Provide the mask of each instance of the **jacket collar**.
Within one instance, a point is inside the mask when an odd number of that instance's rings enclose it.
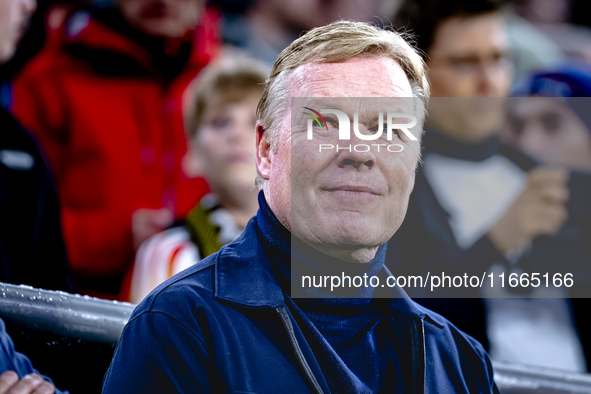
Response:
[[[275,308],[285,304],[283,294],[273,271],[268,257],[261,242],[256,217],[250,220],[241,236],[231,244],[227,245],[220,250],[215,267],[215,298],[235,304],[250,308],[267,307]]]
[[[222,248],[218,254],[215,266],[215,284],[214,299],[247,308],[276,308],[280,306],[285,306],[284,296],[276,278],[269,259],[262,244],[256,217],[251,219],[242,235],[234,242]],[[415,318],[422,319],[429,316],[414,302],[410,299],[404,290],[398,287],[386,288],[376,288],[375,297],[390,299],[384,312],[395,317]],[[386,283],[386,278],[393,275],[385,266],[379,274],[381,283]]]

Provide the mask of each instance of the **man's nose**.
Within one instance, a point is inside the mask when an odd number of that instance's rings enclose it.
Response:
[[[358,170],[366,168],[369,169],[373,168],[376,162],[376,158],[371,150],[371,146],[368,144],[356,144],[342,145],[337,145],[338,153],[337,163],[339,167],[344,168],[350,166]]]
[[[506,89],[505,82],[508,78],[509,70],[504,66],[492,63],[480,63],[479,78],[479,97],[502,97],[506,95]]]

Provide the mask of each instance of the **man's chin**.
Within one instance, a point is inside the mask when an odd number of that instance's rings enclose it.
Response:
[[[375,254],[381,244],[368,243],[368,240],[361,243],[355,242],[359,240],[347,238],[339,238],[341,239],[330,238],[319,244],[313,245],[316,249],[325,254],[347,262],[364,264],[372,260],[375,256]]]
[[[382,234],[378,234],[375,228],[370,225],[363,225],[358,223],[349,225],[337,224],[325,228],[321,231],[315,234],[316,243],[321,244],[328,245],[332,248],[341,248],[344,250],[349,250],[359,248],[379,246],[387,240]]]

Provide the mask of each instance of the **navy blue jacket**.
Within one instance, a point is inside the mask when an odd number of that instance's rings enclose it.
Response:
[[[331,376],[324,376],[302,332],[287,307],[258,233],[257,219],[253,218],[240,238],[212,255],[160,285],[137,306],[125,328],[104,381],[103,393],[194,393],[198,392],[241,393],[330,393],[326,381]],[[404,375],[412,377],[412,393],[436,392],[441,393],[496,393],[490,360],[480,344],[438,315],[418,305],[397,290],[387,289],[393,293],[384,312],[392,327],[392,340],[400,359]],[[391,275],[386,269],[380,275]]]

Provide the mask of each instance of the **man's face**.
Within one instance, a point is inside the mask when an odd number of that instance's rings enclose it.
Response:
[[[288,28],[295,34],[300,34],[301,31],[313,29],[315,27],[324,25],[330,22],[327,14],[325,1],[319,0],[258,0],[257,6],[266,7],[268,12],[274,15],[274,19],[279,23]]]
[[[129,24],[139,31],[149,35],[164,37],[174,38],[183,36],[187,30],[191,30],[196,26],[203,7],[203,0],[118,0],[122,14]]]
[[[503,100],[493,98],[506,97],[512,77],[512,69],[508,54],[508,43],[503,15],[499,13],[490,13],[477,16],[464,18],[454,17],[443,22],[436,30],[433,43],[428,52],[428,65],[433,100],[430,106],[430,121],[434,121],[441,130],[463,140],[482,139],[498,129],[503,114]],[[456,100],[437,99],[437,97],[452,98],[459,97],[472,98]]]
[[[17,44],[25,31],[28,20],[34,12],[36,8],[36,0],[0,0],[0,64],[8,61],[15,53]]]
[[[527,97],[513,100],[508,118],[508,127],[505,137],[522,151],[540,162],[559,165],[574,169],[585,171],[591,170],[591,132],[578,115],[565,103],[563,99],[550,97]]]
[[[278,218],[295,236],[323,252],[346,261],[365,263],[373,258],[378,247],[383,244],[395,233],[405,216],[409,196],[414,184],[414,175],[420,149],[419,142],[395,135],[391,141],[380,139],[381,144],[401,144],[403,152],[393,153],[383,147],[379,152],[374,146],[368,153],[348,149],[319,151],[319,143],[332,143],[344,147],[379,142],[361,140],[352,131],[350,140],[338,140],[338,121],[329,115],[325,116],[330,133],[316,127],[314,140],[307,139],[306,119],[298,103],[318,109],[337,109],[346,113],[353,123],[355,111],[359,114],[359,129],[363,134],[376,133],[379,112],[413,113],[412,91],[408,79],[399,64],[389,58],[381,57],[366,58],[360,57],[342,63],[306,64],[297,68],[291,75],[290,95],[299,108],[288,108],[284,117],[276,151],[269,154],[269,167],[261,166],[260,151],[258,160],[259,172],[267,182],[265,189],[267,201]]]

